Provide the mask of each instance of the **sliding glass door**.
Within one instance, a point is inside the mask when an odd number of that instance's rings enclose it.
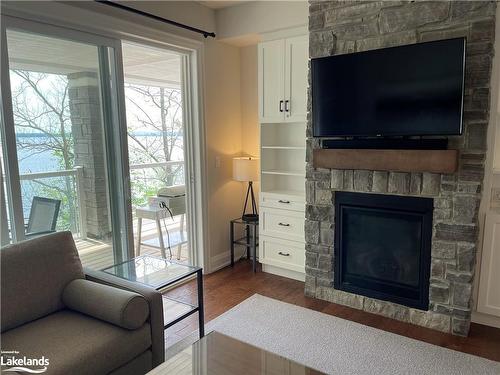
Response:
[[[179,52],[166,48],[124,41],[122,45],[127,123],[128,147],[131,181],[134,230],[134,241],[136,254],[146,254],[163,257],[190,264],[191,260],[188,237],[191,229],[187,206],[188,193],[186,181],[185,153],[184,89],[182,80],[183,62],[183,55]]]
[[[14,242],[62,230],[72,231],[83,265],[98,269],[108,266],[129,256],[132,235],[128,169],[126,130],[123,97],[123,76],[121,68],[121,46],[119,41],[65,29],[4,17],[2,21],[2,168],[2,203],[5,220],[2,220],[2,243],[9,241]]]

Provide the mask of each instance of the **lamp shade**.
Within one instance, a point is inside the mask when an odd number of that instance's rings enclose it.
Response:
[[[237,157],[233,159],[233,179],[237,181],[258,181],[259,179],[258,169],[259,159],[251,157]]]

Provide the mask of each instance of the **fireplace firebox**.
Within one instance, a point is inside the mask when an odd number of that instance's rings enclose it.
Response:
[[[335,213],[336,217],[335,236],[334,287],[340,290],[388,301],[428,311],[433,207],[433,200],[428,198],[409,197],[374,194],[338,192],[335,195]]]

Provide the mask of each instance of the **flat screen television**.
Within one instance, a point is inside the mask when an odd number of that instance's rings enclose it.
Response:
[[[458,135],[462,133],[462,116],[465,62],[465,37],[439,41],[312,59],[312,87],[313,135],[319,137],[347,136],[352,137],[451,135]]]

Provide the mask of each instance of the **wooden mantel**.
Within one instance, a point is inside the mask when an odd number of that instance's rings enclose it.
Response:
[[[458,150],[393,150],[371,149],[315,149],[313,156],[313,166],[316,168],[366,170],[403,172],[426,172],[450,174],[456,172],[458,165]]]

